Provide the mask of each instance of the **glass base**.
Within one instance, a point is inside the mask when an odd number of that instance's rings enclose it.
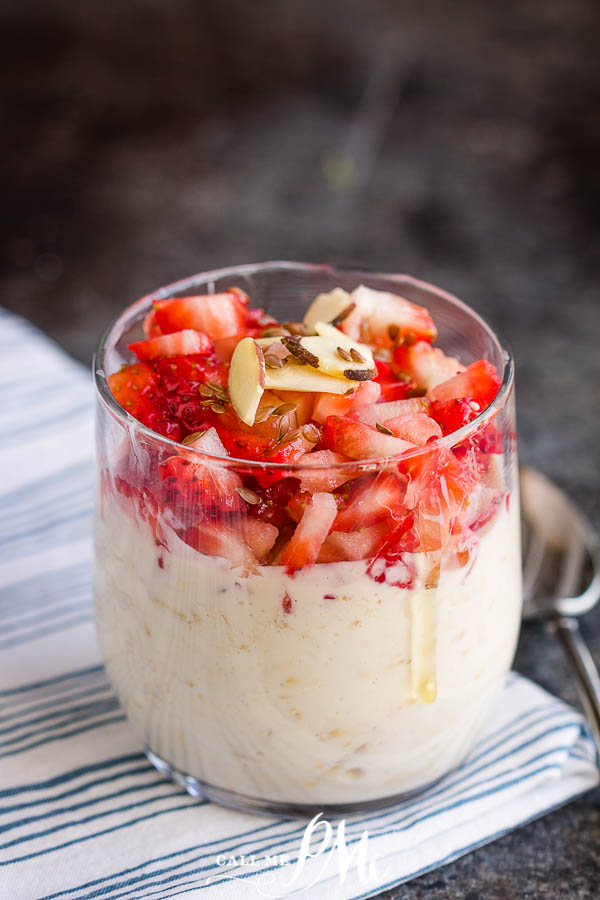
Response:
[[[325,818],[336,816],[346,816],[367,811],[372,811],[397,804],[413,798],[426,791],[441,780],[441,776],[418,788],[402,793],[377,799],[352,803],[336,803],[319,805],[313,804],[289,803],[262,799],[241,794],[211,785],[188,774],[182,773],[147,747],[144,751],[148,759],[162,775],[183,787],[190,795],[199,799],[207,800],[238,811],[290,818],[311,818],[319,813]]]

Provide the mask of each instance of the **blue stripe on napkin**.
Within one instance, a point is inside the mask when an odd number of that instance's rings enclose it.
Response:
[[[0,898],[19,900],[169,898],[179,896],[284,896],[299,850],[306,822],[252,817],[191,799],[177,785],[164,781],[146,759],[129,728],[103,671],[92,622],[91,593],[92,391],[87,373],[27,323],[0,311],[0,599]],[[443,864],[564,803],[599,782],[594,746],[583,720],[573,709],[512,672],[492,718],[466,762],[419,798],[351,818],[345,824],[346,845],[351,852],[368,830],[369,857],[379,859],[377,875],[365,881],[354,867],[341,882],[338,857],[332,853],[328,869],[321,874],[322,856],[308,862],[293,889],[318,899],[366,897]],[[240,855],[257,857],[253,868],[240,864]],[[282,866],[272,857],[287,853],[291,863]],[[321,831],[313,836],[312,848],[320,844]]]

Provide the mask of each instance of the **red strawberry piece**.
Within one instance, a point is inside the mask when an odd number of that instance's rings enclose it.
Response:
[[[399,295],[383,291],[376,291],[361,286],[352,292],[352,297],[362,318],[367,321],[371,333],[375,341],[390,346],[399,335],[413,341],[420,339],[431,341],[437,337],[437,329],[427,309],[411,302]],[[393,340],[389,328],[395,328],[395,335]]]
[[[439,348],[435,348],[425,341],[420,341],[411,346],[395,348],[394,359],[399,368],[410,375],[418,385],[430,391],[438,385],[466,369],[457,359],[445,355]]]
[[[348,561],[341,547],[336,547],[330,544],[327,537],[320,550],[317,559],[317,563],[334,563]],[[333,595],[326,595],[323,599],[334,599]]]
[[[132,343],[128,347],[141,361],[150,362],[163,357],[182,356],[193,354],[208,356],[213,352],[213,342],[206,334],[190,329],[180,331]]]
[[[326,448],[356,460],[390,457],[399,455],[413,446],[411,443],[383,433],[354,419],[331,416],[326,421],[323,436],[323,443]]]
[[[253,490],[259,498],[259,503],[251,506],[248,511],[252,516],[276,526],[280,531],[290,523],[290,516],[287,510],[287,506],[293,496],[298,492],[299,482],[296,478],[283,477],[264,487],[257,481],[246,479],[246,486]]]
[[[378,583],[385,583],[402,588],[409,588],[413,586],[415,571],[410,559],[410,554],[417,552],[420,548],[419,540],[416,532],[414,515],[409,513],[388,533],[377,553],[367,568],[367,574]]]
[[[292,520],[297,523],[301,520],[306,510],[310,505],[312,498],[312,492],[301,490],[288,499],[287,507],[287,511]]]
[[[475,446],[484,454],[499,454],[504,452],[504,440],[501,431],[493,424],[491,423],[472,439]]]
[[[344,416],[349,413],[352,405],[352,397],[344,395],[336,395],[328,393],[318,393],[316,397],[314,404],[312,416],[315,421],[319,423],[324,423],[329,416]]]
[[[315,421],[323,423],[329,415],[343,416],[360,412],[377,403],[381,395],[381,387],[376,381],[366,381],[359,383],[353,395],[338,395],[323,393],[316,395],[312,416]]]
[[[405,514],[404,502],[406,487],[406,480],[394,473],[389,472],[376,477],[368,476],[358,482],[351,489],[346,501],[342,506],[334,522],[334,530],[348,532],[360,530],[389,518],[398,519]]]
[[[180,452],[184,457],[189,459],[193,462],[198,461],[197,453],[187,452],[189,448],[213,456],[227,458],[227,452],[219,437],[215,428],[211,427],[194,440],[191,441],[187,440],[185,446]]]
[[[256,569],[256,560],[253,553],[241,537],[237,529],[219,522],[212,521],[208,522],[202,522],[188,528],[182,535],[182,539],[201,553],[210,556],[219,557],[229,560],[233,566],[244,566],[251,570]]]
[[[159,383],[155,373],[149,366],[143,363],[136,363],[128,366],[123,366],[119,371],[108,376],[108,384],[115,398],[127,412],[153,430],[175,441],[180,441],[186,432],[171,412],[161,393]]]
[[[469,499],[480,478],[474,454],[467,456],[461,461],[450,451],[444,450],[438,452],[432,459],[432,465],[423,469],[422,476],[416,490],[417,503],[416,519],[422,550],[429,551],[442,549],[449,541],[449,536],[464,531],[469,510]]]
[[[285,443],[277,444],[266,454],[265,459],[267,461],[279,463],[296,464],[313,445],[303,437],[302,433],[298,433],[297,435]]]
[[[329,550],[338,554],[343,560],[353,560],[368,559],[375,555],[389,531],[388,523],[382,522],[350,533],[335,531],[330,533],[325,542]]]
[[[144,363],[124,366],[118,371],[107,377],[108,385],[115,398],[123,408],[138,419],[141,412],[147,404],[149,395],[155,390],[155,382],[152,370]]]
[[[452,399],[443,402],[438,400],[432,402],[430,408],[430,415],[440,425],[444,435],[452,433],[471,421],[479,414],[467,399]]]
[[[152,338],[160,336],[162,333],[156,321],[155,312],[153,307],[143,320],[143,330],[147,338]]]
[[[387,420],[382,424],[387,428],[397,437],[406,440],[418,446],[421,446],[427,443],[432,439],[436,439],[442,436],[442,431],[438,423],[428,415],[424,413],[418,413],[414,414],[404,415]]]
[[[244,306],[248,307],[250,300],[248,294],[238,287],[234,286],[227,289],[227,293],[233,294]],[[247,314],[255,314],[259,318],[264,314],[262,309],[256,308],[252,310],[247,310]]]
[[[265,461],[275,448],[276,440],[274,436],[269,436],[256,432],[239,422],[235,424],[239,427],[231,427],[226,423],[231,420],[224,414],[212,414],[210,420],[214,422],[221,441],[225,447],[229,456],[256,461]],[[282,458],[283,462],[288,461]]]
[[[246,320],[246,305],[235,291],[228,291],[222,293],[155,301],[154,305],[156,321],[162,332],[166,334],[186,329],[193,329],[204,332],[215,340],[235,335],[243,331]]]
[[[381,392],[381,400],[385,402],[399,401],[407,397],[417,386],[415,382],[407,375],[401,377],[397,376],[387,364],[379,360],[375,360],[376,365],[378,372],[375,382],[379,384]]]
[[[358,418],[366,424],[374,426],[378,423],[383,424],[386,420],[408,415],[410,416],[420,413],[428,413],[430,404],[429,400],[423,397],[416,397],[390,402],[383,402],[368,406],[358,412]]]
[[[242,485],[238,475],[217,463],[209,463],[193,462],[181,456],[172,456],[159,465],[159,475],[168,488],[171,498],[189,505],[188,515],[197,514],[198,510],[223,513],[239,512],[246,507],[236,489]]]
[[[480,360],[469,365],[465,371],[438,384],[430,393],[431,401],[447,402],[451,400],[467,399],[477,406],[476,413],[488,407],[496,395],[501,383],[494,366],[486,360]]]
[[[337,514],[337,505],[331,494],[323,493],[315,493],[292,537],[281,556],[281,564],[293,570],[312,565],[317,559],[322,545]]]
[[[137,487],[118,475],[114,475],[114,487],[121,498],[125,498],[126,506],[130,504],[128,512],[138,521],[147,521],[157,546],[167,546],[159,520],[160,505],[154,495],[147,486]]]
[[[274,545],[279,533],[277,527],[269,523],[261,521],[255,518],[247,517],[243,522],[243,527],[242,527],[244,539],[258,561],[263,562]]]
[[[200,430],[207,424],[207,408],[204,403],[207,398],[199,393],[199,386],[207,382],[222,384],[227,382],[227,371],[215,358],[192,355],[163,358],[151,364],[156,385],[154,393],[155,403],[163,412],[166,419],[176,427],[178,435],[174,440],[181,440],[186,434]],[[156,424],[156,418],[144,412],[143,416],[138,417],[148,426],[163,433],[160,426]]]
[[[374,404],[378,403],[381,397],[381,386],[374,380],[359,383],[355,393],[352,399],[351,413],[357,413],[365,408],[369,407]]]
[[[289,403],[293,403],[296,408],[294,414],[289,416],[291,420],[297,426],[301,426],[309,422],[312,418],[314,400],[315,394],[303,391],[278,391],[277,395],[271,395],[279,399],[279,404]],[[272,392],[265,392],[261,401],[260,407],[266,404],[265,395]]]
[[[320,491],[331,491],[356,475],[346,467],[340,467],[340,463],[347,462],[347,458],[328,450],[322,450],[304,454],[297,461],[302,467],[299,476],[302,490],[311,492]]]

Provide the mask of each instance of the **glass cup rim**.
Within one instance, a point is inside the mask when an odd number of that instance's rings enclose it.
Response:
[[[450,449],[480,431],[506,406],[514,381],[514,357],[508,345],[502,341],[484,319],[466,303],[454,295],[430,283],[402,273],[387,273],[365,267],[337,265],[328,263],[309,263],[284,260],[273,260],[268,262],[235,265],[201,272],[165,285],[143,296],[126,307],[109,325],[102,334],[93,357],[92,368],[96,392],[113,416],[127,428],[133,428],[146,437],[178,453],[185,445],[186,457],[197,456],[199,461],[208,460],[221,465],[260,470],[312,471],[346,469],[372,471],[394,462],[408,460],[431,450]],[[286,463],[216,456],[178,442],[153,430],[127,412],[118,402],[110,390],[104,368],[105,354],[111,338],[124,322],[134,317],[156,300],[169,298],[175,293],[196,286],[199,280],[209,281],[231,276],[236,277],[277,270],[303,271],[333,275],[339,272],[347,276],[354,274],[359,278],[384,278],[428,291],[465,313],[484,331],[495,346],[504,362],[501,385],[493,401],[470,422],[448,435],[444,435],[422,446],[411,448],[398,455],[315,465],[308,465],[296,462]]]

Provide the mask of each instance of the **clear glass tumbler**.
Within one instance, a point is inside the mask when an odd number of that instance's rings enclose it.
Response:
[[[457,766],[469,751],[512,663],[520,621],[520,550],[512,357],[481,318],[455,297],[410,277],[295,263],[267,263],[206,272],[164,288],[130,306],[107,331],[98,348],[94,366],[97,394],[97,483],[95,600],[98,632],[108,674],[130,722],[155,766],[197,795],[245,810],[292,814],[348,812],[375,807],[420,791]],[[126,345],[142,336],[141,324],[154,299],[217,292],[236,285],[279,320],[299,320],[315,295],[338,286],[350,290],[359,285],[395,292],[429,309],[439,328],[439,346],[466,364],[482,357],[492,361],[503,381],[493,404],[461,430],[398,457],[320,468],[219,458],[179,445],[142,425],[119,406],[108,388],[107,376],[132,359]],[[260,564],[246,550],[256,522],[256,505],[221,503],[223,485],[246,485],[262,498],[274,526],[297,485],[319,498],[361,478],[366,492],[390,491],[391,534],[373,557],[295,568]],[[165,468],[183,454],[194,475],[189,490],[171,490]]]

